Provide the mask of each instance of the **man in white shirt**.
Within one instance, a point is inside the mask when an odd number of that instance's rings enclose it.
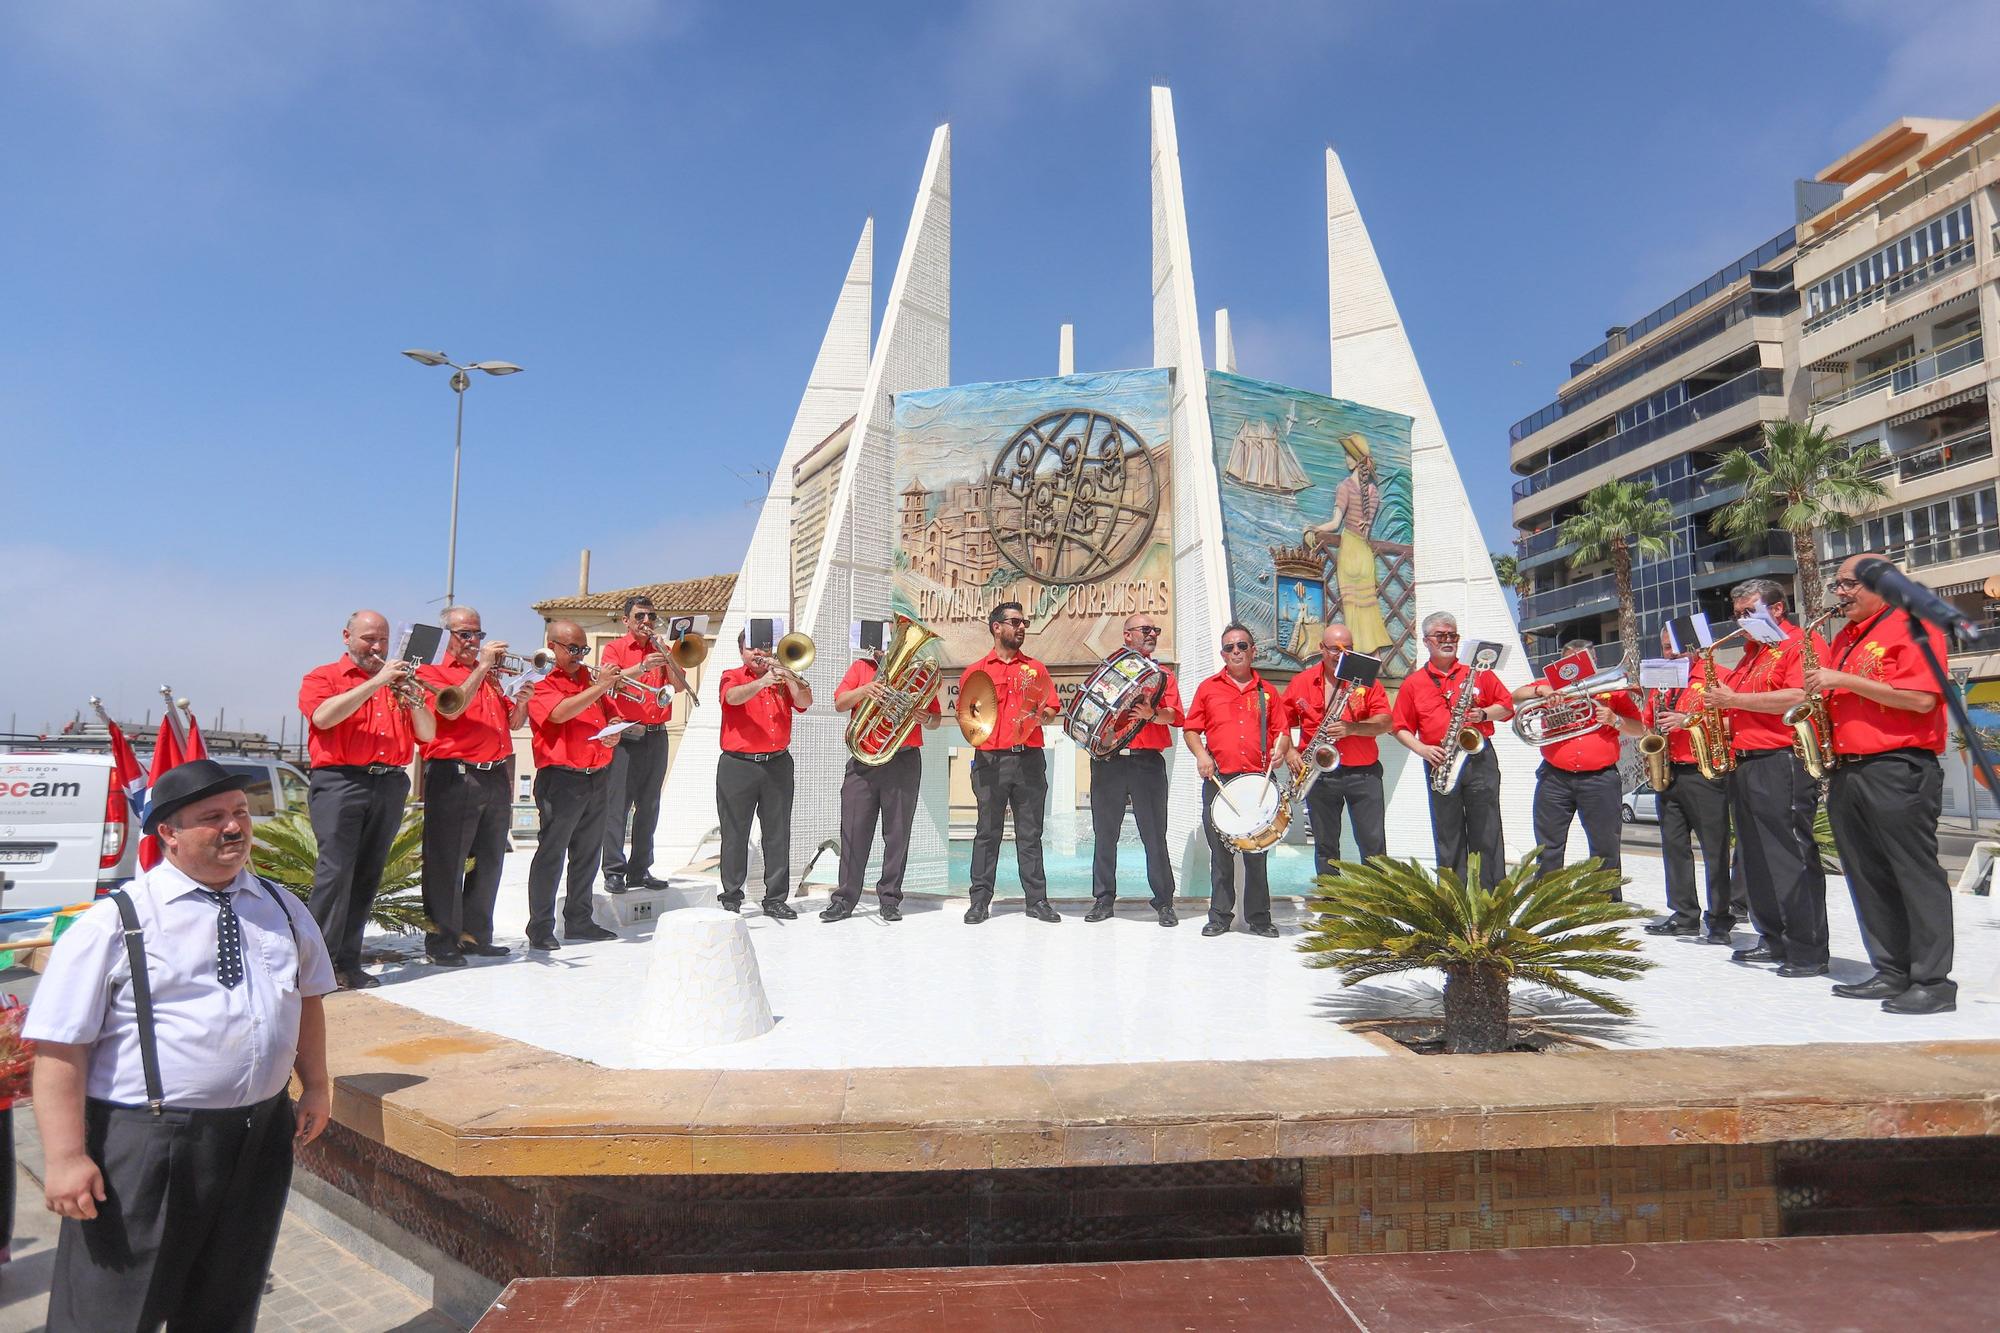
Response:
[[[206,759],[171,769],[155,786],[143,830],[160,834],[166,859],[119,894],[90,908],[61,938],[34,998],[24,1035],[38,1042],[33,1088],[46,1161],[45,1202],[62,1220],[48,1318],[50,1330],[177,1327],[252,1330],[288,1192],[294,1141],[307,1144],[323,1130],[331,1113],[322,997],[336,988],[331,962],[315,921],[288,892],[251,874],[247,780]],[[294,1069],[303,1088],[295,1108],[286,1093]]]

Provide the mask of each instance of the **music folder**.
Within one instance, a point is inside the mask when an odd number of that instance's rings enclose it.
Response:
[[[1352,651],[1343,651],[1337,659],[1331,672],[1334,678],[1363,688],[1374,683],[1379,676],[1381,663],[1378,658]]]
[[[1686,615],[1673,617],[1667,623],[1668,636],[1674,651],[1681,653],[1690,653],[1713,645],[1713,631],[1704,612],[1696,611]]]
[[[771,652],[784,631],[782,618],[770,617],[753,617],[748,620],[747,633],[747,646],[750,650],[765,653]]]
[[[694,631],[695,617],[691,616],[675,616],[668,623],[668,636],[669,641],[679,640]]]
[[[439,626],[423,624],[412,624],[403,628],[399,641],[398,659],[409,662],[413,667],[437,663],[445,632]]]
[[[851,644],[856,656],[876,653],[884,650],[889,642],[890,622],[878,619],[863,619],[853,623]]]
[[[1641,689],[1684,689],[1689,683],[1691,659],[1682,657],[1673,659],[1661,658],[1643,659],[1640,664],[1639,682]]]

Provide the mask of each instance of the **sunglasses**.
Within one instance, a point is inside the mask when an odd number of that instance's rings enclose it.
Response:
[[[1222,651],[1226,653],[1247,652],[1251,651],[1252,644],[1245,642],[1236,642],[1222,644]]]
[[[558,643],[556,646],[573,655],[578,656],[588,655],[589,649],[587,644]]]
[[[655,621],[657,618],[657,612],[650,610],[635,610],[632,614],[633,620],[646,621]]]
[[[1001,620],[997,623],[1011,627],[1025,627],[1030,623],[1028,620],[1020,618],[1006,618]]]
[[[1136,627],[1126,632],[1135,632],[1145,636],[1157,636],[1162,632],[1159,626],[1143,626],[1141,627]]]
[[[461,630],[451,630],[453,637],[468,642],[482,642],[487,636],[483,631]]]

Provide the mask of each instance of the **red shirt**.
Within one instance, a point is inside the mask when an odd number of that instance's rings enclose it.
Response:
[[[1674,693],[1669,701],[1665,691],[1651,691],[1645,720],[1650,727],[1656,727],[1661,713],[1671,711],[1691,717],[1701,711],[1705,687],[1698,660],[1691,669],[1690,684]],[[1696,764],[1690,732],[1684,727],[1667,733],[1669,762],[1676,764]]]
[[[437,714],[435,693],[429,703],[435,717],[436,739],[420,747],[425,759],[487,763],[505,760],[513,751],[508,719],[511,708],[490,671],[461,714],[452,719]],[[423,667],[417,671],[419,678],[441,687],[459,685],[470,676],[474,668],[451,661]]]
[[[1442,745],[1457,696],[1471,670],[1466,663],[1454,662],[1449,671],[1441,672],[1428,662],[1407,677],[1400,687],[1392,711],[1392,730],[1412,732],[1423,745]],[[1511,694],[1492,671],[1481,672],[1476,683],[1473,707],[1511,706]],[[1494,733],[1493,721],[1470,723],[1490,738]]]
[[[321,704],[370,680],[376,672],[358,666],[351,656],[345,655],[304,675],[297,703],[308,722],[308,747],[311,767],[383,765],[403,766],[409,763],[414,747],[414,732],[408,715],[388,686],[374,692],[346,719],[327,730],[310,724],[310,717]]]
[[[536,684],[529,702],[532,754],[537,768],[555,767],[594,770],[612,763],[613,749],[591,737],[615,720],[601,694],[572,719],[558,725],[549,718],[559,704],[593,686],[592,672],[579,665],[573,674],[558,667]]]
[[[600,654],[600,665],[630,668],[656,651],[650,640],[642,641],[630,633],[605,645]],[[672,705],[658,706],[651,702],[612,697],[606,700],[617,718],[654,726],[665,723],[672,717]],[[668,683],[666,668],[662,666],[635,674],[628,671],[628,676],[642,685],[656,687]]]
[[[880,671],[873,659],[863,658],[853,663],[835,688],[837,696],[872,682]],[[913,727],[900,746],[904,749],[921,748],[924,726],[918,725]],[[941,704],[934,694],[926,711],[932,716],[941,716]]]
[[[1803,673],[1803,629],[1787,621],[1783,626],[1787,637],[1781,645],[1752,644],[1725,683],[1739,692],[1759,693],[1801,688]],[[1792,747],[1794,734],[1784,723],[1781,714],[1732,709],[1726,711],[1732,729],[1733,749],[1738,753],[1754,753]],[[1822,661],[1827,661],[1827,646],[1815,635],[1815,650]]]
[[[1142,727],[1124,748],[1135,751],[1165,751],[1173,745],[1170,725],[1184,720],[1185,712],[1174,673],[1167,670],[1165,686],[1157,703],[1157,716],[1168,720],[1151,722]]]
[[[1834,638],[1826,664],[1830,668],[1896,687],[1933,696],[1933,704],[1926,712],[1911,712],[1876,703],[1848,689],[1838,688],[1826,692],[1826,702],[1834,733],[1834,750],[1843,755],[1872,755],[1898,749],[1919,748],[1942,754],[1947,742],[1946,708],[1919,646],[1910,637],[1907,618],[1888,607],[1873,617],[1845,625]],[[1949,649],[1941,631],[1933,625],[1925,627],[1939,661],[1945,661]]]
[[[722,700],[721,747],[725,752],[755,754],[771,753],[788,749],[791,734],[793,712],[804,712],[804,707],[793,702],[788,688],[781,684],[764,689],[742,704],[729,704],[726,693],[738,686],[760,679],[748,666],[740,666],[721,673],[719,691]]]
[[[1599,726],[1577,738],[1541,747],[1542,758],[1554,767],[1565,771],[1580,773],[1598,772],[1619,763],[1621,747],[1619,731],[1614,725]],[[1624,690],[1596,696],[1617,715],[1635,719],[1640,719],[1639,710]]]
[[[1008,750],[1018,745],[1034,748],[1043,748],[1043,727],[1031,717],[1037,706],[1044,706],[1056,698],[1053,680],[1045,664],[1024,654],[1018,655],[1010,662],[1004,661],[993,651],[967,667],[961,677],[960,692],[973,671],[982,671],[993,679],[997,695],[996,725],[986,741],[976,748],[983,750]]]
[[[1253,670],[1249,679],[1239,684],[1223,670],[1199,684],[1184,721],[1184,730],[1202,734],[1207,749],[1215,761],[1219,775],[1226,776],[1266,771],[1278,738],[1288,727],[1287,711],[1281,694]],[[1258,733],[1259,693],[1264,697],[1265,726],[1263,736]]]
[[[1307,744],[1324,719],[1328,693],[1325,672],[1326,663],[1322,662],[1294,676],[1283,695],[1290,722],[1297,727],[1301,746]],[[1341,713],[1342,720],[1356,722],[1390,714],[1387,692],[1378,680],[1350,693]],[[1351,735],[1335,742],[1342,766],[1366,766],[1379,762],[1379,745],[1376,737]]]

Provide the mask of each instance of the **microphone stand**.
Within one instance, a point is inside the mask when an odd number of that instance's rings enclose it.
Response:
[[[1906,609],[1904,613],[1908,622],[1908,632],[1919,648],[1946,702],[1949,714],[1967,743],[1967,747],[1991,791],[2000,799],[2000,777],[1987,753],[1979,743],[1961,693],[1937,655],[1928,637],[1928,622],[1915,612]],[[1976,791],[1968,796],[1976,805]]]

